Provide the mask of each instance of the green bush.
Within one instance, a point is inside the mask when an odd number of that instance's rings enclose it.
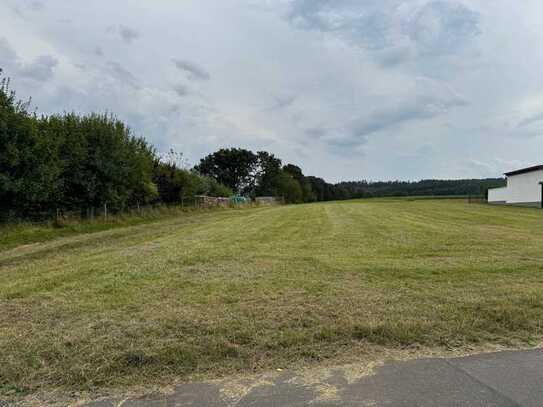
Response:
[[[163,163],[153,147],[143,138],[134,136],[128,127],[114,116],[107,114],[78,115],[74,113],[39,117],[28,110],[30,104],[17,100],[15,93],[9,89],[9,80],[3,79],[0,83],[0,220],[11,218],[49,218],[59,211],[80,211],[84,213],[86,209],[106,206],[111,210],[122,210],[128,207],[158,202],[175,203],[198,194],[229,196],[233,192],[215,180],[178,167],[175,163]]]

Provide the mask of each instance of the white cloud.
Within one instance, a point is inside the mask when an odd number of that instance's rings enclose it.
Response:
[[[540,1],[476,0],[254,0],[161,2],[97,1],[82,3],[65,0],[37,1],[6,0],[0,4],[0,64],[23,99],[31,95],[41,112],[109,110],[128,122],[132,128],[165,151],[171,146],[185,153],[191,162],[223,145],[269,150],[288,162],[300,164],[306,172],[329,179],[451,177],[498,175],[515,165],[537,162],[543,145],[543,78],[543,31],[536,16],[543,12]]]
[[[56,58],[49,55],[43,55],[38,57],[32,62],[28,64],[22,65],[19,70],[19,74],[24,77],[28,77],[34,79],[38,81],[44,81],[49,80],[53,77],[55,68],[58,64],[58,60]]]
[[[177,59],[173,58],[172,61],[177,69],[189,75],[190,78],[198,80],[209,80],[211,75],[201,67],[194,63],[189,61]]]
[[[27,62],[21,61],[18,55],[5,38],[0,38],[0,68],[7,69],[10,71],[15,73],[22,78],[26,78],[41,82],[49,80],[53,77],[55,68],[56,68],[59,62],[56,58],[50,55],[43,55],[37,56],[34,60]]]
[[[140,33],[136,30],[132,28],[122,25],[119,28],[119,33],[121,37],[125,42],[129,44],[131,43],[140,37]]]
[[[127,85],[134,88],[139,88],[138,81],[135,76],[118,62],[111,61],[107,63],[110,70],[111,76],[119,82]]]

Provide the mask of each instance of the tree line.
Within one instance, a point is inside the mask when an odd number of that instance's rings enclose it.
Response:
[[[240,148],[221,149],[205,157],[191,170],[184,167],[180,155],[172,151],[163,158],[144,138],[135,136],[127,125],[110,114],[79,115],[74,113],[40,116],[30,110],[31,103],[18,100],[7,79],[0,79],[0,219],[13,218],[37,218],[50,216],[57,211],[82,211],[106,205],[112,211],[152,203],[176,204],[197,195],[226,196],[241,194],[248,197],[267,196],[281,197],[288,203],[298,203],[384,196],[435,195],[469,195],[482,194],[490,187],[503,185],[504,179],[403,182],[346,182],[331,184],[321,178],[304,175],[301,168],[293,164],[283,164],[282,160],[265,151],[254,152]]]
[[[30,103],[18,100],[7,79],[0,80],[0,218],[45,218],[58,211],[68,211],[81,210],[83,215],[89,209],[106,205],[112,211],[153,203],[176,203],[199,194],[215,196],[227,196],[233,193],[230,189],[211,178],[183,168],[173,158],[173,153],[164,160],[144,138],[134,136],[129,127],[112,115],[106,114],[79,115],[72,113],[47,116],[39,116],[30,110]]]
[[[486,197],[488,189],[505,186],[505,178],[488,178],[486,179],[470,179],[448,180],[439,180],[431,179],[416,181],[404,181],[370,182],[366,181],[344,182],[337,184],[336,188],[341,189],[350,199],[376,197],[411,196],[475,196]]]
[[[262,151],[255,153],[248,150],[236,148],[220,150],[203,158],[195,168],[198,172],[209,176],[228,186],[232,189],[249,196],[281,196],[289,203],[296,203],[378,197],[407,196],[484,196],[489,188],[502,187],[506,181],[502,178],[450,180],[392,181],[383,182],[355,181],[332,184],[318,177],[304,175],[301,168],[292,164],[282,165],[282,161],[272,154]]]

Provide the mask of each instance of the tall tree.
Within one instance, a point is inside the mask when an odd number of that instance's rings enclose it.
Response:
[[[0,82],[0,208],[4,214],[10,211],[15,211],[20,214],[47,211],[50,202],[58,198],[60,192],[61,182],[59,178],[60,171],[57,156],[59,145],[59,140],[55,138],[50,139],[43,137],[39,119],[33,114],[28,111],[30,101],[26,103],[17,100],[14,92],[10,90],[8,80],[4,78]]]
[[[272,154],[260,150],[257,154],[257,169],[255,175],[255,194],[259,196],[273,196],[277,195],[277,182],[281,169],[282,162]]]
[[[312,202],[316,200],[316,196],[313,191],[311,182],[307,178],[303,173],[301,168],[292,164],[288,164],[283,167],[283,170],[292,176],[293,178],[297,180],[301,187],[302,193],[302,200],[305,202]]]
[[[282,197],[283,197],[286,203],[301,203],[303,200],[303,192],[300,184],[291,174],[284,170],[281,170],[277,177],[277,194]]]
[[[253,188],[254,184],[254,177],[259,158],[252,152],[246,149],[234,148],[228,149],[221,149],[214,153],[202,158],[199,164],[193,169],[202,175],[209,176],[215,179],[220,183],[240,193],[244,193]]]

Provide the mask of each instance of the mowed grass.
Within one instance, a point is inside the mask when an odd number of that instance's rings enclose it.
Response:
[[[543,210],[487,206],[455,200],[365,200],[184,214],[168,219],[92,233],[80,234],[0,250],[0,390],[5,395],[57,388],[84,390],[150,384],[200,375],[214,376],[239,371],[252,371],[315,362],[376,345],[395,348],[417,345],[440,348],[460,348],[483,344],[530,345],[541,340],[543,312]]]

